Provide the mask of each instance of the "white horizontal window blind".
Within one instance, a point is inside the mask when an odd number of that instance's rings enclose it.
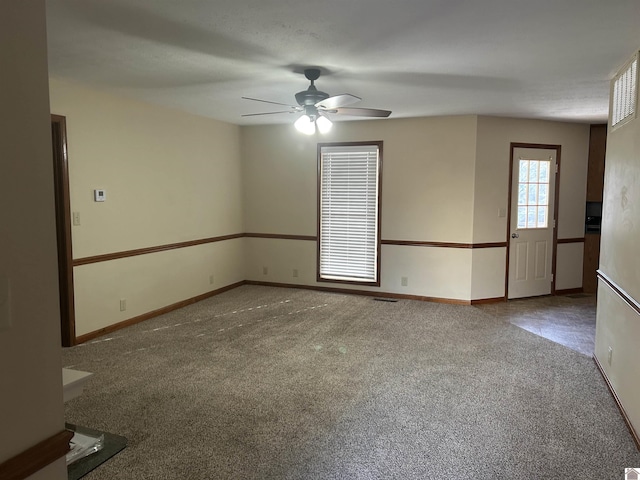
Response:
[[[319,237],[319,279],[361,282],[377,282],[379,241],[378,234],[379,213],[378,208],[380,161],[379,145],[340,145],[320,146]]]
[[[636,54],[632,59],[613,79],[613,88],[611,102],[611,123],[612,127],[620,126],[636,117],[637,99],[637,67],[638,55]]]

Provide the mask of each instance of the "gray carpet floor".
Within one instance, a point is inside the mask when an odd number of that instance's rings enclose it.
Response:
[[[640,466],[640,455],[606,386],[591,358],[523,330],[480,308],[413,301],[383,302],[367,297],[255,286],[245,286],[62,352],[65,366],[94,373],[82,396],[66,404],[66,421],[128,437],[129,447],[86,476],[87,480],[152,479],[549,479],[573,478],[603,480],[624,478],[624,467]]]

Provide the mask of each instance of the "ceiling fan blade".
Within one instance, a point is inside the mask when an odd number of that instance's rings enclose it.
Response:
[[[299,108],[298,106],[282,103],[259,99],[248,97],[242,97],[240,98],[255,101],[272,104],[286,106],[293,108]]]
[[[365,108],[337,108],[329,113],[334,113],[342,115],[358,116],[367,117],[388,117],[393,112],[386,110],[375,109]]]
[[[315,104],[316,107],[323,108],[329,110],[331,110],[348,105],[361,101],[361,98],[350,94],[341,94],[339,95],[331,96]]]
[[[245,117],[252,116],[267,115],[275,114],[290,113],[296,113],[298,112],[288,110],[286,111],[268,112],[260,113],[244,114],[240,116]]]

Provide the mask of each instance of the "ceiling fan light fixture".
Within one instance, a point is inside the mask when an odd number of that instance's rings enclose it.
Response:
[[[329,132],[331,129],[333,124],[327,117],[320,115],[316,120],[316,125],[318,129],[318,130],[321,134],[325,134]]]
[[[300,132],[307,135],[311,135],[315,133],[316,129],[315,124],[309,115],[304,114],[298,118],[294,124],[295,128]]]

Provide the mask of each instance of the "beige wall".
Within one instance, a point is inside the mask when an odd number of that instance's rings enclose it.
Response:
[[[507,220],[498,216],[497,211],[507,205],[509,142],[556,143],[563,146],[560,204],[559,236],[582,237],[589,126],[550,122],[467,116],[340,122],[329,136],[303,137],[289,125],[239,127],[154,106],[55,79],[51,79],[51,110],[67,118],[72,210],[80,214],[80,225],[72,227],[74,259],[243,232],[270,234],[316,236],[317,142],[383,140],[381,231],[383,239],[471,244],[505,242]],[[242,280],[316,285],[316,245],[315,241],[246,238],[75,267],[76,332],[79,336]],[[386,245],[382,247],[381,286],[370,290],[465,301],[504,296],[505,247],[481,249]],[[559,248],[557,285],[560,289],[581,287],[581,244]],[[107,202],[93,202],[93,189],[106,189]],[[127,311],[120,312],[120,299],[126,299]]]
[[[640,300],[640,139],[640,120],[636,119],[623,126],[608,133],[605,167],[605,179],[603,199],[603,221],[601,237],[601,246],[600,269],[611,278],[636,300]]]
[[[547,121],[479,116],[478,123],[473,229],[473,241],[477,243],[492,242],[502,242],[506,240],[508,218],[498,216],[498,210],[508,208],[509,160],[511,142],[524,143],[561,145],[560,195],[557,200],[559,211],[557,226],[559,238],[584,238],[584,223],[588,158],[589,125]],[[556,289],[573,289],[582,287],[582,243],[559,244],[557,255]],[[497,275],[489,283],[481,272],[474,284],[473,298],[489,298],[504,295],[504,275],[499,282]],[[474,251],[474,271],[486,272],[486,252]],[[502,248],[504,257],[507,250]]]
[[[80,225],[72,226],[73,259],[234,234],[243,233],[239,127],[93,90],[58,79],[51,79],[51,112],[66,117],[68,142],[71,210],[80,214]],[[76,334],[80,335],[243,280],[243,238],[75,267]],[[106,189],[106,202],[94,202],[93,189]],[[120,312],[120,299],[126,299],[127,310]]]
[[[601,240],[600,271],[613,281],[632,301],[640,305],[640,202],[640,120],[636,119],[623,126],[608,132],[603,205],[603,218]],[[598,285],[598,303],[595,353],[627,413],[636,431],[640,431],[640,366],[637,355],[640,338],[640,315],[601,279]],[[613,349],[609,363],[609,348]]]
[[[506,208],[508,200],[509,153],[511,142],[562,145],[559,200],[558,239],[584,237],[584,220],[588,158],[589,125],[547,121],[480,116],[478,120],[478,135],[474,227],[474,242],[505,241],[507,218],[498,218],[497,212],[498,208]]]
[[[0,377],[2,384],[0,398],[0,463],[45,440],[64,429],[61,368],[57,268],[50,124],[48,102],[45,15],[45,3],[41,0],[0,3],[0,69],[3,73],[0,100],[3,109],[0,130],[2,157],[0,162],[0,272],[1,298],[6,301],[8,280],[11,290],[10,298],[11,326],[0,326]],[[52,480],[68,478],[63,457],[33,477]]]
[[[472,232],[476,129],[476,116],[449,117],[340,122],[330,135],[319,137],[303,137],[290,125],[242,127],[244,203],[245,228],[247,232],[304,235],[317,235],[317,142],[358,141],[383,141],[381,230],[383,239],[465,243],[472,242]],[[468,249],[413,247],[385,245],[382,252],[381,283],[380,291],[455,299],[469,299],[471,284],[471,255]],[[316,285],[316,243],[309,241],[293,241],[247,238],[247,278],[251,280]],[[408,286],[401,286],[401,277],[408,277]],[[299,277],[293,278],[292,268],[299,269]],[[267,276],[263,274],[263,267],[269,267]],[[322,283],[323,286],[344,286]]]
[[[290,125],[242,127],[245,228],[248,232],[307,235],[316,235],[316,193],[317,185],[316,142],[383,140],[384,144],[382,184],[382,239],[464,243],[506,242],[507,219],[498,215],[499,209],[508,207],[509,142],[562,144],[562,166],[559,227],[559,238],[583,237],[589,125],[490,117],[456,116],[424,118],[340,122],[330,135],[316,138],[300,136]],[[461,300],[504,297],[506,248],[463,249],[383,245],[380,291]],[[315,285],[315,242],[309,242],[292,252],[293,241],[248,239],[247,278],[251,280]],[[582,287],[582,243],[563,245],[559,248],[556,286],[560,289]],[[401,286],[401,277],[408,277],[408,287]],[[299,269],[299,278],[292,277],[293,268]],[[273,265],[290,265],[284,269]]]

